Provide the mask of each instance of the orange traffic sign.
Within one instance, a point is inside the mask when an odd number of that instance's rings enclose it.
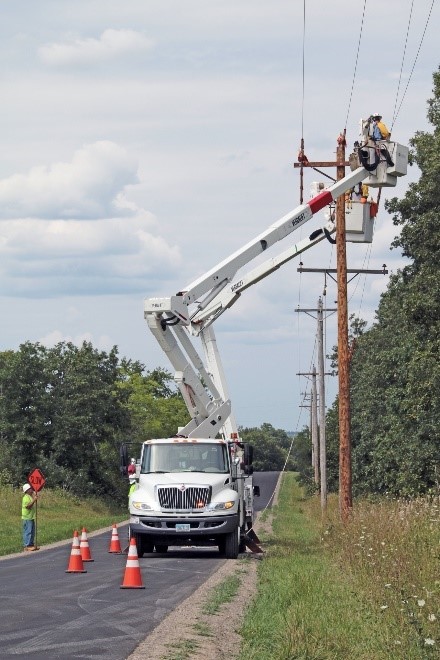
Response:
[[[33,469],[28,476],[28,482],[36,492],[39,492],[44,486],[46,482],[46,479],[43,473],[37,468]]]

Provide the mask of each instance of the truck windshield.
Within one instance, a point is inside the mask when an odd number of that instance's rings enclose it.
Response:
[[[217,473],[229,473],[227,445],[223,444],[185,443],[180,442],[167,444],[151,444],[145,445],[142,458],[141,473],[194,472]]]

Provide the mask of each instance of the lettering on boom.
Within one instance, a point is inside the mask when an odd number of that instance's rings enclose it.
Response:
[[[235,283],[235,284],[231,286],[231,291],[232,293],[243,285],[243,280],[241,280]]]
[[[296,226],[307,219],[307,216],[305,212],[302,212],[298,217],[293,220],[292,221],[292,226],[294,227]]]

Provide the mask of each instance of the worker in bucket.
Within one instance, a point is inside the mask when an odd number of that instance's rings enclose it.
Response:
[[[371,137],[375,142],[383,140],[389,140],[391,134],[387,127],[382,120],[382,115],[376,113],[371,116],[372,123],[371,126]]]
[[[24,551],[34,551],[39,549],[34,545],[35,538],[35,520],[36,510],[37,494],[29,483],[23,485],[22,510],[22,530]]]

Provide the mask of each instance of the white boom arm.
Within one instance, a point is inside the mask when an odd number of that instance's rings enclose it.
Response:
[[[179,432],[190,437],[215,437],[221,430],[226,437],[237,431],[231,412],[231,405],[212,324],[217,317],[234,304],[243,291],[276,270],[282,265],[319,242],[335,229],[331,222],[274,258],[269,259],[232,284],[233,279],[239,269],[245,266],[274,244],[284,239],[309,220],[319,211],[362,181],[368,180],[369,184],[376,187],[396,185],[397,177],[406,174],[407,149],[396,143],[387,143],[388,157],[390,152],[399,156],[398,166],[381,157],[374,171],[360,167],[332,185],[305,204],[301,205],[270,226],[266,230],[205,274],[171,297],[151,298],[145,301],[144,314],[150,329],[169,359],[175,371],[175,378],[191,416],[191,421]],[[190,336],[200,336],[205,358],[205,363],[193,346]]]

